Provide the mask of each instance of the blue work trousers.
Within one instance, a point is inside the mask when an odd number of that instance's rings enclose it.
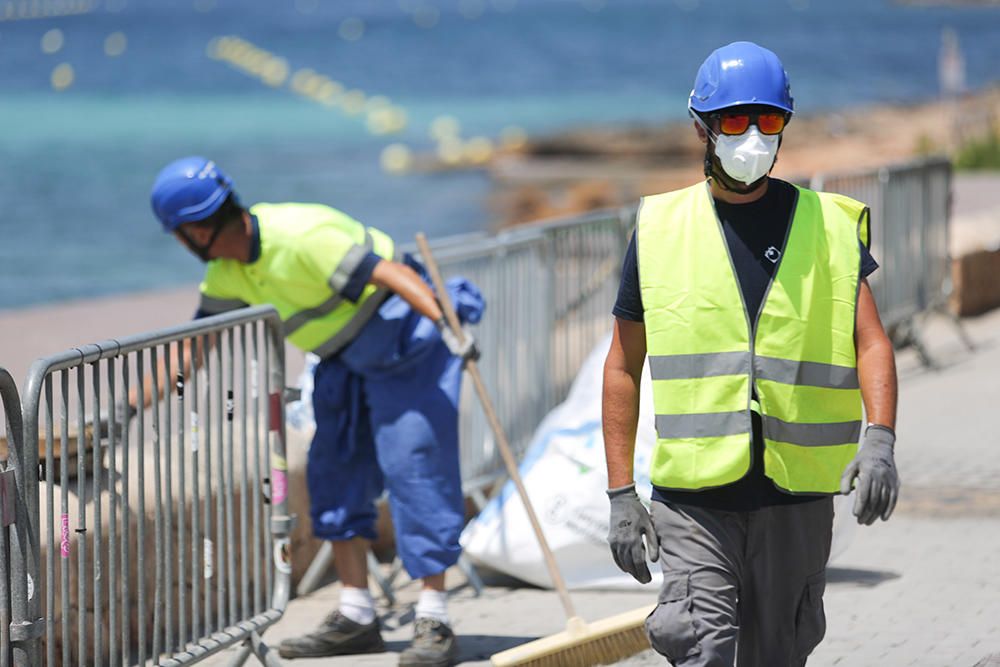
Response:
[[[432,323],[415,312],[399,296],[391,296],[346,350],[316,366],[313,399],[317,429],[309,452],[308,473],[313,529],[317,537],[330,540],[375,539],[376,501],[385,489],[395,529],[397,550],[407,571],[413,579],[439,574],[459,560],[459,537],[465,520],[458,451],[458,403],[462,371],[461,360],[450,354]],[[468,321],[477,322],[483,306],[478,290],[468,281],[454,280],[448,284],[461,316]]]

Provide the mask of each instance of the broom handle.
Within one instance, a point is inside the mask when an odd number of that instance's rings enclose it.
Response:
[[[575,610],[553,554],[545,537],[520,475],[517,464],[503,429],[498,419],[491,400],[481,377],[475,360],[469,359],[466,363],[466,369],[471,377],[485,414],[499,446],[501,455],[508,473],[515,485],[541,549],[551,578],[558,593],[568,619],[576,616]],[[433,257],[425,235],[421,232],[416,234],[416,242],[430,274],[445,316],[449,325],[462,341],[465,337],[436,263]]]

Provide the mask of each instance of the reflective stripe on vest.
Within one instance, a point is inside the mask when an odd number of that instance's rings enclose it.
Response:
[[[350,321],[336,334],[312,351],[321,358],[326,358],[334,354],[351,342],[391,293],[387,288],[380,288],[366,298]]]
[[[755,374],[757,378],[790,384],[845,389],[858,389],[859,385],[855,368],[807,361],[795,361],[758,355],[755,360]],[[740,374],[746,369],[750,359],[750,352],[723,352],[723,353],[663,355],[649,356],[650,371],[652,380],[669,380]]]
[[[860,267],[859,236],[867,243],[867,208],[850,198],[798,189],[793,216],[776,271],[758,314],[747,313],[721,226],[706,183],[682,190],[644,198],[637,220],[636,243],[658,438],[651,465],[652,483],[666,488],[699,489],[726,485],[743,477],[752,466],[751,410],[761,413],[765,445],[764,472],[780,487],[791,492],[832,493],[838,489],[840,473],[854,455],[860,430],[860,402],[853,337]],[[752,401],[751,382],[760,401]]]
[[[201,294],[198,310],[209,315],[215,315],[246,307],[246,303],[239,299],[220,299]]]
[[[258,221],[261,238],[261,257],[251,265],[229,260],[215,260],[209,263],[202,289],[202,308],[207,312],[226,310],[232,305],[269,303],[275,306],[282,318],[286,337],[299,348],[326,357],[336,353],[353,339],[391,293],[370,284],[365,286],[357,302],[351,302],[340,294],[362,261],[372,252],[385,259],[397,259],[393,241],[388,235],[374,228],[366,227],[342,213],[326,206],[307,204],[258,204],[251,209]]]
[[[322,317],[334,311],[345,299],[339,292],[344,289],[351,275],[361,262],[374,248],[374,242],[369,231],[365,229],[365,243],[361,245],[353,245],[338,265],[329,281],[330,286],[334,293],[330,298],[317,306],[300,311],[283,322],[284,331],[286,336],[290,336],[302,326],[308,322]]]

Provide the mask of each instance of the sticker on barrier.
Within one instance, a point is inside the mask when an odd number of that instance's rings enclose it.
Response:
[[[190,414],[191,431],[190,429],[191,445],[191,452],[198,452],[199,448],[199,416],[197,412],[193,411]]]
[[[211,580],[214,574],[213,565],[214,555],[213,542],[209,539],[205,538],[203,543],[204,565],[203,576],[205,580]]]

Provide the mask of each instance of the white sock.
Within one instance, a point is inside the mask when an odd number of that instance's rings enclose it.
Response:
[[[339,609],[344,616],[357,623],[367,625],[375,621],[375,615],[374,601],[369,591],[370,590],[350,587],[344,587],[341,592]]]
[[[446,625],[450,625],[447,608],[447,592],[440,592],[430,589],[423,589],[420,595],[415,611],[416,618],[432,618]]]

